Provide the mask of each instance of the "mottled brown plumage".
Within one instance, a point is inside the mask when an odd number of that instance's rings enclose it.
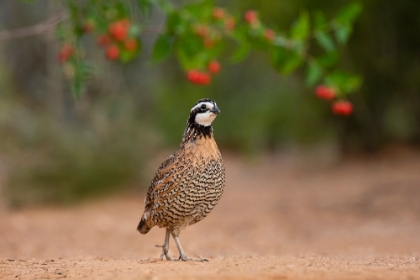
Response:
[[[165,242],[162,248],[161,260],[165,256],[168,260],[172,259],[168,256],[169,241],[169,233],[173,236],[179,251],[181,260],[189,260],[182,248],[178,238],[181,229],[198,222],[208,215],[221,198],[225,183],[225,170],[221,155],[213,136],[213,131],[211,123],[220,111],[215,102],[209,99],[201,99],[192,108],[182,140],[178,150],[160,165],[148,190],[145,201],[145,209],[137,230],[144,235],[154,226],[166,228]]]

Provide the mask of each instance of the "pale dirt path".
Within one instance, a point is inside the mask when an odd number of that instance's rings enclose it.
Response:
[[[332,168],[315,164],[302,166],[286,158],[264,158],[248,166],[239,160],[231,157],[226,160],[228,175],[226,192],[220,203],[209,217],[184,231],[180,237],[187,255],[206,257],[210,261],[205,263],[191,263],[158,261],[159,249],[153,245],[162,243],[165,231],[156,228],[144,237],[134,231],[143,208],[143,194],[124,195],[68,208],[53,208],[31,209],[15,212],[0,212],[0,279],[50,279],[67,278],[80,279],[212,279],[216,278],[236,279],[420,279],[420,152],[365,161],[353,160]],[[171,239],[170,252],[174,257],[177,252]]]
[[[6,271],[1,274],[7,279],[59,279],[63,278],[80,279],[274,279],[391,279],[419,279],[420,274],[418,260],[400,257],[384,257],[386,258],[345,256],[299,256],[263,257],[256,256],[252,257],[225,257],[211,258],[208,263],[161,262],[156,260],[99,258],[83,258],[16,260],[5,265]]]

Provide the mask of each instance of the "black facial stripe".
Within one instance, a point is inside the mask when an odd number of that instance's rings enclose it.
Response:
[[[196,115],[199,114],[205,113],[211,111],[213,107],[214,108],[218,106],[216,104],[213,100],[206,98],[202,99],[201,99],[198,101],[196,103],[192,108],[194,108],[190,112],[189,120],[190,122],[195,120]],[[206,107],[205,109],[201,109],[202,105],[205,105]],[[205,104],[205,103],[209,103],[210,104]],[[199,104],[202,103],[204,104]]]

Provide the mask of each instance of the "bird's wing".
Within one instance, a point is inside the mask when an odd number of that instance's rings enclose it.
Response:
[[[145,202],[146,208],[152,207],[161,200],[164,195],[169,193],[175,188],[177,188],[177,192],[181,190],[178,189],[180,182],[183,182],[183,185],[188,185],[188,182],[193,178],[185,178],[188,177],[194,177],[194,171],[190,170],[190,168],[193,164],[192,156],[191,153],[185,153],[185,151],[180,151],[178,150],[160,165],[154,177],[148,190]]]
[[[157,194],[161,190],[172,180],[171,176],[174,172],[175,170],[174,163],[176,158],[175,154],[173,154],[163,162],[162,162],[157,171],[153,179],[152,180],[147,193],[146,198],[145,204],[146,206],[151,203],[154,199],[156,193]]]

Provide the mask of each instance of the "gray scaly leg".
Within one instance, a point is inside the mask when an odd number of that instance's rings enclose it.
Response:
[[[169,247],[170,230],[167,227],[166,231],[164,244],[162,245],[156,245],[156,247],[161,247],[162,249],[162,251],[160,255],[160,259],[163,260],[163,256],[167,257],[166,258],[166,260],[172,260],[168,253]]]
[[[201,258],[196,259],[188,258],[185,253],[182,247],[179,239],[177,234],[173,231],[172,234],[172,236],[175,242],[177,247],[180,254],[179,260],[186,261],[198,261],[202,262],[209,261],[206,259],[199,259]]]

